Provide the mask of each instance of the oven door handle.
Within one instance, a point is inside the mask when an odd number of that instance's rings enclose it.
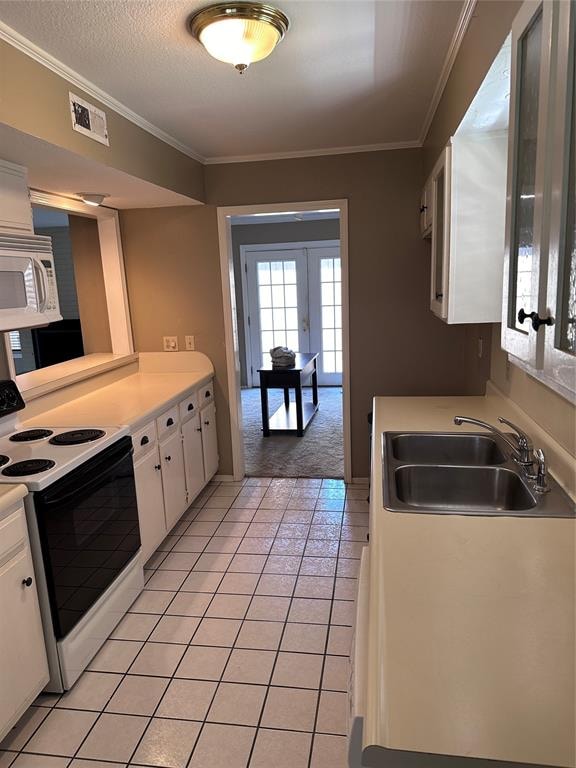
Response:
[[[98,485],[102,484],[103,475],[99,475],[98,477],[83,484],[75,486],[69,493],[63,494],[57,494],[52,498],[45,496],[43,499],[43,506],[48,507],[57,504],[62,504],[67,502],[73,498],[79,493],[89,490]],[[126,460],[127,457],[133,455],[133,449],[124,453],[113,463],[105,467],[105,472],[104,477],[112,472],[117,467]]]

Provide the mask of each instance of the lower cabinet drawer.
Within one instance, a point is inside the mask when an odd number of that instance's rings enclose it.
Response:
[[[159,440],[162,440],[163,436],[172,431],[179,425],[179,411],[178,406],[174,406],[166,411],[156,419],[157,432]]]
[[[133,433],[132,437],[134,449],[134,459],[147,452],[155,446],[157,442],[157,436],[156,425],[154,421],[153,421]]]
[[[0,563],[19,546],[26,542],[28,538],[27,528],[25,514],[23,506],[19,506],[9,514],[0,520]]]
[[[198,412],[198,393],[194,392],[186,398],[180,402],[179,407],[180,420],[183,422],[190,418],[194,417]]]

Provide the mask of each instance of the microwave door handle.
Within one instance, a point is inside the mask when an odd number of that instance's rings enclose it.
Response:
[[[46,288],[47,280],[45,271],[42,265],[37,260],[33,260],[34,271],[36,276],[36,283],[40,298],[38,312],[44,312],[46,308],[47,298],[47,290]]]

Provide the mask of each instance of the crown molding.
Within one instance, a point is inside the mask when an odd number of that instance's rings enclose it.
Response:
[[[134,124],[180,152],[204,165],[211,165],[281,160],[406,149],[422,148],[450,74],[459,49],[473,14],[477,0],[465,0],[462,10],[431,101],[422,126],[419,139],[375,144],[247,155],[204,157],[144,118],[69,67],[4,23],[0,20],[0,38],[80,89]]]
[[[96,85],[33,43],[0,20],[0,38],[56,74],[63,78],[134,124],[180,152],[201,163],[205,162],[204,158],[192,149],[153,124],[101,89]]]
[[[206,165],[212,165],[234,163],[254,162],[303,158],[347,154],[361,153],[392,150],[421,148],[422,144],[419,140],[402,141],[377,144],[327,148],[323,149],[305,150],[249,155],[209,157],[204,160]]]
[[[420,146],[423,146],[432,122],[445,88],[459,50],[473,15],[478,0],[465,0],[453,37],[449,48],[433,95],[424,121],[420,135]]]

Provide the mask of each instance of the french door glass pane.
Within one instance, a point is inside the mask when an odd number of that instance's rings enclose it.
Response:
[[[515,159],[515,182],[513,206],[514,213],[513,232],[510,260],[510,314],[508,320],[509,327],[525,332],[517,317],[520,308],[524,308],[527,313],[532,311],[532,265],[534,241],[534,215],[537,145],[539,94],[543,18],[541,12],[536,18],[521,40],[518,64],[518,92],[517,155]]]
[[[286,346],[298,350],[298,317],[297,306],[296,261],[279,261],[258,262],[257,270],[261,350],[264,353],[276,346]]]
[[[322,335],[322,369],[324,373],[342,373],[342,365],[341,318],[341,258],[320,258],[320,265]]]
[[[576,60],[573,56],[572,66],[571,121],[569,152],[570,156],[568,177],[567,206],[565,213],[565,239],[560,257],[560,296],[558,316],[559,322],[559,345],[561,350],[576,355]]]

